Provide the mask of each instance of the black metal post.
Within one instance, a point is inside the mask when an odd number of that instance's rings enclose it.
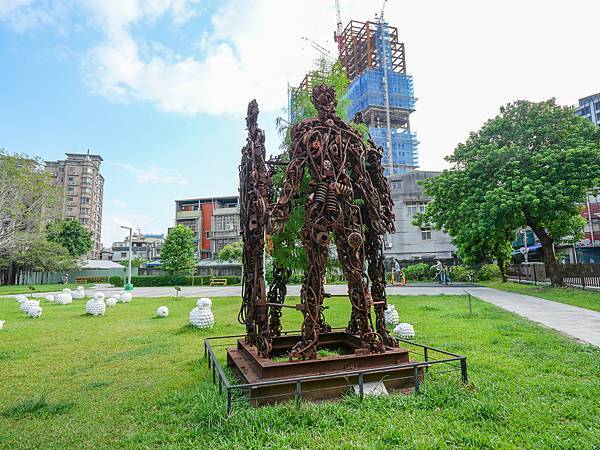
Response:
[[[302,398],[302,394],[301,383],[302,382],[298,381],[296,383],[296,390],[295,394],[296,402],[299,404]]]
[[[231,415],[232,407],[232,390],[229,388],[227,388],[227,414],[228,416]]]
[[[363,373],[359,373],[358,377],[359,393],[361,400],[364,398],[364,383],[363,385],[364,378]]]
[[[219,374],[218,383],[218,387],[219,395],[223,394],[222,393],[222,380],[220,375]]]
[[[414,379],[415,393],[418,393],[419,391],[419,384],[420,382],[418,374],[418,365],[415,365],[414,368],[414,373],[413,375]]]
[[[467,365],[466,358],[464,358],[460,360],[462,382],[466,384],[468,381]]]
[[[428,348],[426,347],[424,347],[424,360],[427,364],[428,360]],[[427,373],[429,364],[428,363],[425,367],[425,370]]]
[[[216,371],[215,366],[213,363],[212,370],[212,380],[213,384],[215,384],[216,378],[216,373],[215,373]]]

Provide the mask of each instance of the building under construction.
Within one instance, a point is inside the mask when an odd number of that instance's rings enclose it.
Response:
[[[415,134],[411,132],[409,115],[415,110],[415,101],[412,76],[407,74],[404,44],[398,40],[398,29],[383,22],[368,22],[351,21],[337,37],[339,59],[348,76],[350,83],[347,95],[351,102],[348,112],[349,118],[358,112],[362,113],[375,142],[384,148],[384,165],[387,175],[404,172],[415,169],[418,165],[417,147],[418,143]],[[387,103],[386,100],[386,76],[387,78]],[[386,113],[389,112],[389,127]],[[391,152],[388,144],[391,140]]]
[[[415,101],[412,76],[407,74],[404,44],[398,40],[398,29],[380,21],[359,22],[352,20],[342,31],[340,22],[336,38],[339,53],[338,58],[350,81],[346,96],[351,101],[347,111],[349,119],[361,111],[375,143],[384,148],[383,162],[386,175],[402,173],[418,168],[417,141],[415,133],[411,132],[409,115],[415,110]],[[307,75],[297,87],[290,88],[288,94],[288,109],[290,113],[290,122],[294,122],[299,113],[297,101],[298,94],[303,91],[310,92],[312,85],[319,80],[321,71],[317,69]],[[315,48],[323,53],[323,48],[314,43]]]

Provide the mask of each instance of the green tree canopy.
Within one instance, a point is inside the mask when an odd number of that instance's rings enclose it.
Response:
[[[61,189],[51,185],[49,174],[45,172],[44,163],[41,159],[17,154],[12,155],[0,148],[0,209],[1,219],[0,226],[0,255],[8,257],[13,247],[20,243],[31,241],[43,228],[45,220],[50,219],[52,214],[60,211]]]
[[[234,242],[226,245],[219,251],[217,255],[217,259],[221,261],[240,262],[242,258],[243,247],[243,243],[240,241]]]
[[[194,234],[191,229],[182,225],[177,225],[175,228],[171,229],[166,238],[161,250],[161,267],[165,270],[172,274],[183,272],[189,272],[194,269],[196,265],[196,261],[194,239]]]
[[[589,190],[600,185],[600,129],[581,117],[574,116],[572,108],[558,105],[552,100],[540,102],[518,101],[502,107],[498,116],[486,122],[479,131],[471,133],[466,142],[459,145],[447,159],[452,166],[438,177],[424,181],[425,193],[433,197],[424,215],[416,221],[431,223],[434,227],[445,230],[453,237],[462,256],[480,258],[490,255],[501,258],[505,255],[517,229],[529,226],[540,240],[545,266],[553,284],[559,284],[558,267],[553,248],[555,243],[575,241],[580,237],[583,223],[580,212]]]
[[[65,247],[57,243],[42,238],[38,238],[22,246],[14,256],[13,261],[22,269],[38,271],[61,271],[70,270],[76,267],[74,258]]]
[[[74,219],[60,219],[49,223],[46,228],[46,236],[49,241],[54,242],[61,245],[67,249],[71,256],[78,257],[88,252],[92,249],[93,243],[91,237],[91,232],[85,228],[80,222]]]

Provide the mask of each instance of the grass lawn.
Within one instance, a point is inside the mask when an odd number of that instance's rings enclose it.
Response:
[[[134,299],[131,304],[119,304],[103,317],[85,317],[83,300],[66,306],[45,304],[41,319],[29,319],[20,314],[13,299],[0,299],[0,318],[7,321],[0,335],[0,448],[139,447],[252,448],[480,448],[484,447],[567,448],[592,448],[600,444],[600,349],[583,345],[475,299],[471,318],[464,296],[417,297],[392,297],[402,320],[413,323],[420,341],[468,356],[470,384],[464,388],[456,377],[427,380],[418,395],[360,399],[351,396],[339,402],[297,406],[293,403],[259,408],[237,405],[231,418],[225,416],[225,398],[217,395],[202,353],[203,336],[240,333],[243,327],[236,322],[240,298],[212,298],[216,324],[212,331],[193,330],[186,326],[188,312],[194,307],[195,299]],[[348,321],[348,300],[337,298],[328,300],[327,316],[332,326],[342,326]],[[298,329],[299,312],[285,309],[284,324],[288,329]],[[167,304],[171,312],[167,319],[153,318],[156,307]]]
[[[75,289],[80,285],[72,283],[67,285],[63,284],[53,284],[31,285],[36,288],[36,292],[51,292],[60,291],[65,288]],[[0,295],[21,294],[25,293],[26,294],[30,293],[29,285],[11,285],[7,286],[0,286]],[[95,284],[83,284],[82,286],[86,287],[90,287]]]
[[[600,312],[600,290],[599,292],[568,287],[537,286],[529,284],[521,284],[513,282],[508,282],[504,283],[497,281],[491,282],[483,282],[485,286],[506,291],[529,295],[576,306]]]

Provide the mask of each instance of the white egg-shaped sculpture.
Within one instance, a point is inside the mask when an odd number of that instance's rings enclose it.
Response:
[[[76,290],[71,293],[73,299],[83,299],[86,297],[85,288],[82,286],[78,286]]]
[[[415,337],[415,331],[412,325],[408,323],[400,323],[395,327],[393,331],[396,336],[403,339],[411,339]]]
[[[191,311],[189,317],[189,321],[192,326],[199,328],[211,328],[214,324],[214,316],[211,310],[211,306],[212,302],[209,298],[201,298],[197,303],[198,306]]]
[[[72,299],[71,290],[67,288],[66,288],[59,294],[55,296],[55,303],[57,304],[64,305],[72,303]]]
[[[112,296],[104,300],[106,306],[109,307],[115,307],[117,302],[117,298]]]
[[[156,311],[156,315],[159,317],[167,317],[169,313],[169,310],[167,306],[160,306]]]
[[[20,312],[27,314],[28,314],[31,308],[39,306],[39,301],[37,300],[27,300],[21,303],[20,304]]]
[[[128,292],[122,291],[119,294],[118,298],[118,302],[121,303],[130,303],[132,299],[132,294]]]
[[[5,322],[4,320],[0,320],[0,330],[2,330],[4,326]]]
[[[55,296],[51,294],[47,295],[46,294],[45,299],[46,301],[51,303],[55,301]]]
[[[15,298],[16,302],[21,303],[27,300],[28,300],[27,296],[26,296],[22,294],[18,294],[20,295],[16,295]]]
[[[100,316],[105,314],[106,306],[104,299],[104,293],[99,292],[94,295],[94,297],[86,303],[86,313],[95,316]]]
[[[387,304],[387,309],[384,310],[384,321],[386,325],[390,325],[393,326],[398,324],[399,322],[399,315],[394,304]]]
[[[42,314],[42,308],[39,306],[33,306],[29,309],[28,313],[29,317],[34,318],[39,318]]]

